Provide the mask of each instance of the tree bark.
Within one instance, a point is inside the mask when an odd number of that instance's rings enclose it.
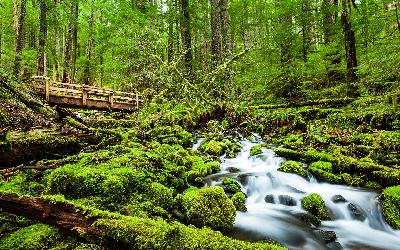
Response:
[[[77,53],[78,43],[77,39],[78,35],[78,10],[79,12],[78,6],[78,2],[79,1],[75,0],[75,7],[73,19],[72,41],[72,63],[71,80],[70,80],[72,83],[75,82],[76,68],[76,63]]]
[[[193,58],[191,41],[190,24],[189,4],[189,0],[181,0],[181,8],[182,14],[181,29],[182,43],[184,51],[184,59],[185,63],[186,75],[189,79],[192,79],[192,62]]]
[[[21,56],[24,44],[24,27],[26,11],[26,0],[21,0],[20,7],[20,11],[18,21],[18,30],[17,28],[15,51],[16,53],[14,61],[14,75],[15,77],[19,77],[20,70],[21,64]]]
[[[45,71],[45,51],[47,35],[47,26],[46,11],[47,13],[46,6],[46,0],[40,0],[39,17],[39,49],[38,54],[37,71],[37,75],[40,75],[38,76],[44,75]]]
[[[336,7],[335,5],[335,1],[333,0],[323,0],[322,4],[323,24],[324,40],[325,44],[329,44],[332,40],[333,32],[333,26],[335,22],[336,16],[335,18],[335,13],[334,8]]]
[[[13,21],[14,37],[14,45],[15,47],[17,43],[18,33],[18,0],[13,0]]]
[[[400,3],[398,0],[395,4],[395,8],[396,6],[395,10],[397,25],[397,27],[400,34],[400,20],[398,11]]]
[[[172,62],[173,61],[174,53],[174,35],[173,28],[175,19],[174,16],[175,10],[174,12],[174,7],[172,1],[173,0],[169,0],[168,5],[168,50],[167,52],[168,62]]]
[[[94,14],[93,5],[91,8],[91,12],[88,25],[89,27],[89,35],[86,48],[86,59],[83,77],[82,82],[86,85],[90,85],[91,82],[93,82],[91,75],[91,64],[92,52],[94,41],[94,33],[93,29],[94,25]]]
[[[350,6],[348,0],[342,0],[342,17],[341,15],[344,37],[344,41],[346,53],[347,71],[347,76],[350,81],[356,81],[357,79],[356,71],[357,65],[356,44],[354,31],[352,29],[350,19],[349,20]]]
[[[3,33],[3,24],[2,17],[0,17],[0,64],[1,66],[1,61],[3,49],[3,43],[2,39]]]
[[[211,8],[211,44],[212,60],[212,64],[213,68],[217,67],[220,64],[221,60],[221,47],[220,40],[221,36],[220,25],[219,4],[219,0],[210,0]]]
[[[25,217],[32,220],[39,221],[46,224],[51,225],[70,232],[78,236],[86,235],[90,236],[101,237],[101,231],[92,226],[92,222],[88,219],[85,216],[79,209],[72,205],[65,203],[58,203],[50,202],[44,199],[25,196],[19,197],[14,194],[0,194],[0,207],[2,211]]]
[[[303,61],[307,63],[309,49],[310,49],[312,41],[312,35],[311,33],[312,29],[311,25],[312,21],[311,4],[309,0],[303,0],[302,7],[302,24],[301,22],[302,30],[302,39]]]
[[[73,78],[73,53],[75,53],[74,43],[76,31],[76,26],[75,22],[78,15],[77,14],[78,4],[76,0],[75,0],[71,2],[70,8],[71,10],[70,15],[70,19],[68,27],[68,33],[65,39],[64,60],[63,67],[63,71],[62,82],[72,82]]]

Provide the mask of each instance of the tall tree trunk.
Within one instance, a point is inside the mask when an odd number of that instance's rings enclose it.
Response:
[[[94,13],[93,6],[91,6],[91,12],[88,25],[89,27],[89,35],[86,48],[86,59],[84,71],[83,78],[82,80],[83,84],[88,85],[93,81],[91,78],[91,64],[92,52],[94,41],[94,30],[93,32],[94,24]]]
[[[18,4],[18,0],[13,0],[13,21],[14,37],[14,45],[15,47],[17,43],[18,33]]]
[[[303,0],[302,7],[302,18],[301,22],[302,30],[302,40],[303,60],[305,62],[307,62],[308,54],[312,41],[312,36],[311,32],[312,30],[311,26],[312,20],[312,15],[311,4],[309,0]]]
[[[184,51],[184,59],[185,63],[186,75],[189,79],[192,79],[192,58],[193,60],[192,49],[191,41],[190,24],[189,4],[189,0],[181,0],[181,6],[182,16],[181,29],[182,43]]]
[[[26,11],[26,0],[21,0],[20,7],[20,11],[19,15],[18,22],[17,36],[15,49],[16,53],[14,63],[14,72],[13,72],[15,77],[19,77],[20,70],[21,64],[21,56],[24,44],[24,27]]]
[[[395,11],[396,17],[397,27],[400,34],[400,25],[399,10],[398,11],[400,3],[398,0],[395,4]]]
[[[47,33],[46,6],[46,0],[40,0],[39,19],[39,47],[38,56],[37,69],[37,73],[39,76],[44,75],[45,71],[45,49],[46,45]]]
[[[3,33],[3,24],[2,17],[0,17],[0,65],[1,67],[1,62],[3,50],[3,43],[2,39]]]
[[[212,65],[214,68],[220,64],[221,60],[221,46],[220,42],[221,34],[220,27],[219,0],[210,0],[211,8],[211,43],[212,61]]]
[[[67,82],[71,81],[71,75],[70,77],[71,71],[71,60],[72,50],[74,35],[74,28],[75,6],[76,6],[75,1],[72,1],[71,4],[70,8],[71,8],[69,25],[68,26],[68,32],[66,37],[65,38],[64,58],[63,69],[62,82]]]
[[[356,70],[357,66],[356,46],[355,35],[354,31],[352,29],[349,15],[350,11],[350,3],[346,0],[342,0],[342,14],[341,16],[344,35],[344,41],[346,53],[347,71],[347,76],[349,80],[353,81],[357,80]]]
[[[71,82],[75,82],[76,68],[76,62],[78,46],[78,40],[77,42],[78,33],[77,35],[78,29],[78,2],[79,1],[75,0],[75,7],[73,19],[73,23],[72,40],[72,63],[71,78]]]
[[[173,28],[175,19],[174,16],[175,10],[174,12],[174,7],[172,1],[173,0],[169,0],[168,3],[168,50],[167,52],[168,62],[172,62],[173,61],[174,53],[174,35]]]
[[[333,26],[335,22],[335,13],[334,8],[336,7],[334,1],[335,0],[323,0],[322,5],[323,22],[324,40],[325,44],[329,44],[332,40],[333,32]]]

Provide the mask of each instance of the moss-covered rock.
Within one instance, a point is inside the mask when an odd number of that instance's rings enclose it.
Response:
[[[192,224],[198,227],[208,226],[213,229],[225,230],[229,230],[232,226],[234,222],[236,214],[236,211],[232,201],[228,198],[221,187],[209,187],[204,189],[191,188],[185,191],[182,197],[182,203],[187,221]]]
[[[400,186],[393,186],[395,187],[390,187],[385,189],[381,195],[382,205],[383,212],[386,220],[392,227],[396,229],[400,229]]]
[[[238,181],[232,178],[223,178],[222,181],[222,185],[223,185],[226,192],[232,194],[234,194],[241,191],[241,187]]]
[[[309,172],[315,176],[318,180],[326,181],[331,183],[338,184],[342,182],[342,180],[340,176],[332,173],[332,163],[328,162],[319,161],[311,164],[308,168]]]
[[[231,198],[232,201],[237,211],[245,212],[247,211],[246,202],[246,197],[244,193],[242,192],[236,192]]]
[[[296,151],[291,149],[283,148],[276,148],[274,152],[275,152],[275,154],[281,157],[283,157],[292,160],[300,160],[302,158],[303,154],[302,152]]]
[[[330,218],[329,214],[325,205],[324,201],[320,195],[315,193],[313,193],[308,195],[301,200],[302,206],[302,207],[312,215],[319,219],[320,220],[329,220]]]
[[[14,249],[25,250],[48,249],[60,245],[61,236],[60,232],[56,229],[47,225],[41,224],[35,224],[30,226],[22,228],[12,233],[0,241],[0,249]]]
[[[255,145],[257,146],[253,146],[250,151],[250,156],[254,156],[262,153],[262,145]]]
[[[287,161],[282,164],[281,165],[278,170],[283,172],[292,173],[299,175],[305,178],[307,178],[308,174],[307,172],[300,162],[292,161]]]
[[[204,142],[200,145],[199,150],[202,152],[215,156],[221,156],[225,154],[228,158],[232,158],[235,157],[238,152],[240,152],[241,147],[238,143],[230,141],[229,139],[224,139],[221,141],[219,141],[212,139]]]

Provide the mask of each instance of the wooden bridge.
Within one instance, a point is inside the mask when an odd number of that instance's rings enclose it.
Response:
[[[35,91],[40,95],[44,97],[49,104],[53,104],[65,107],[91,109],[104,110],[127,111],[131,111],[138,110],[143,102],[138,93],[130,93],[95,87],[93,86],[64,83],[53,81],[46,77],[38,76],[32,78]]]

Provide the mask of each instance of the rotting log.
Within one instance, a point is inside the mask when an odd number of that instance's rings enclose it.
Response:
[[[40,198],[25,196],[20,197],[14,194],[6,194],[0,193],[0,208],[3,212],[7,212],[13,214],[23,216],[31,220],[38,221],[61,229],[70,232],[79,237],[89,238],[97,240],[101,238],[102,235],[100,230],[92,226],[92,221],[85,216],[84,212],[71,204],[59,202],[56,203]]]

